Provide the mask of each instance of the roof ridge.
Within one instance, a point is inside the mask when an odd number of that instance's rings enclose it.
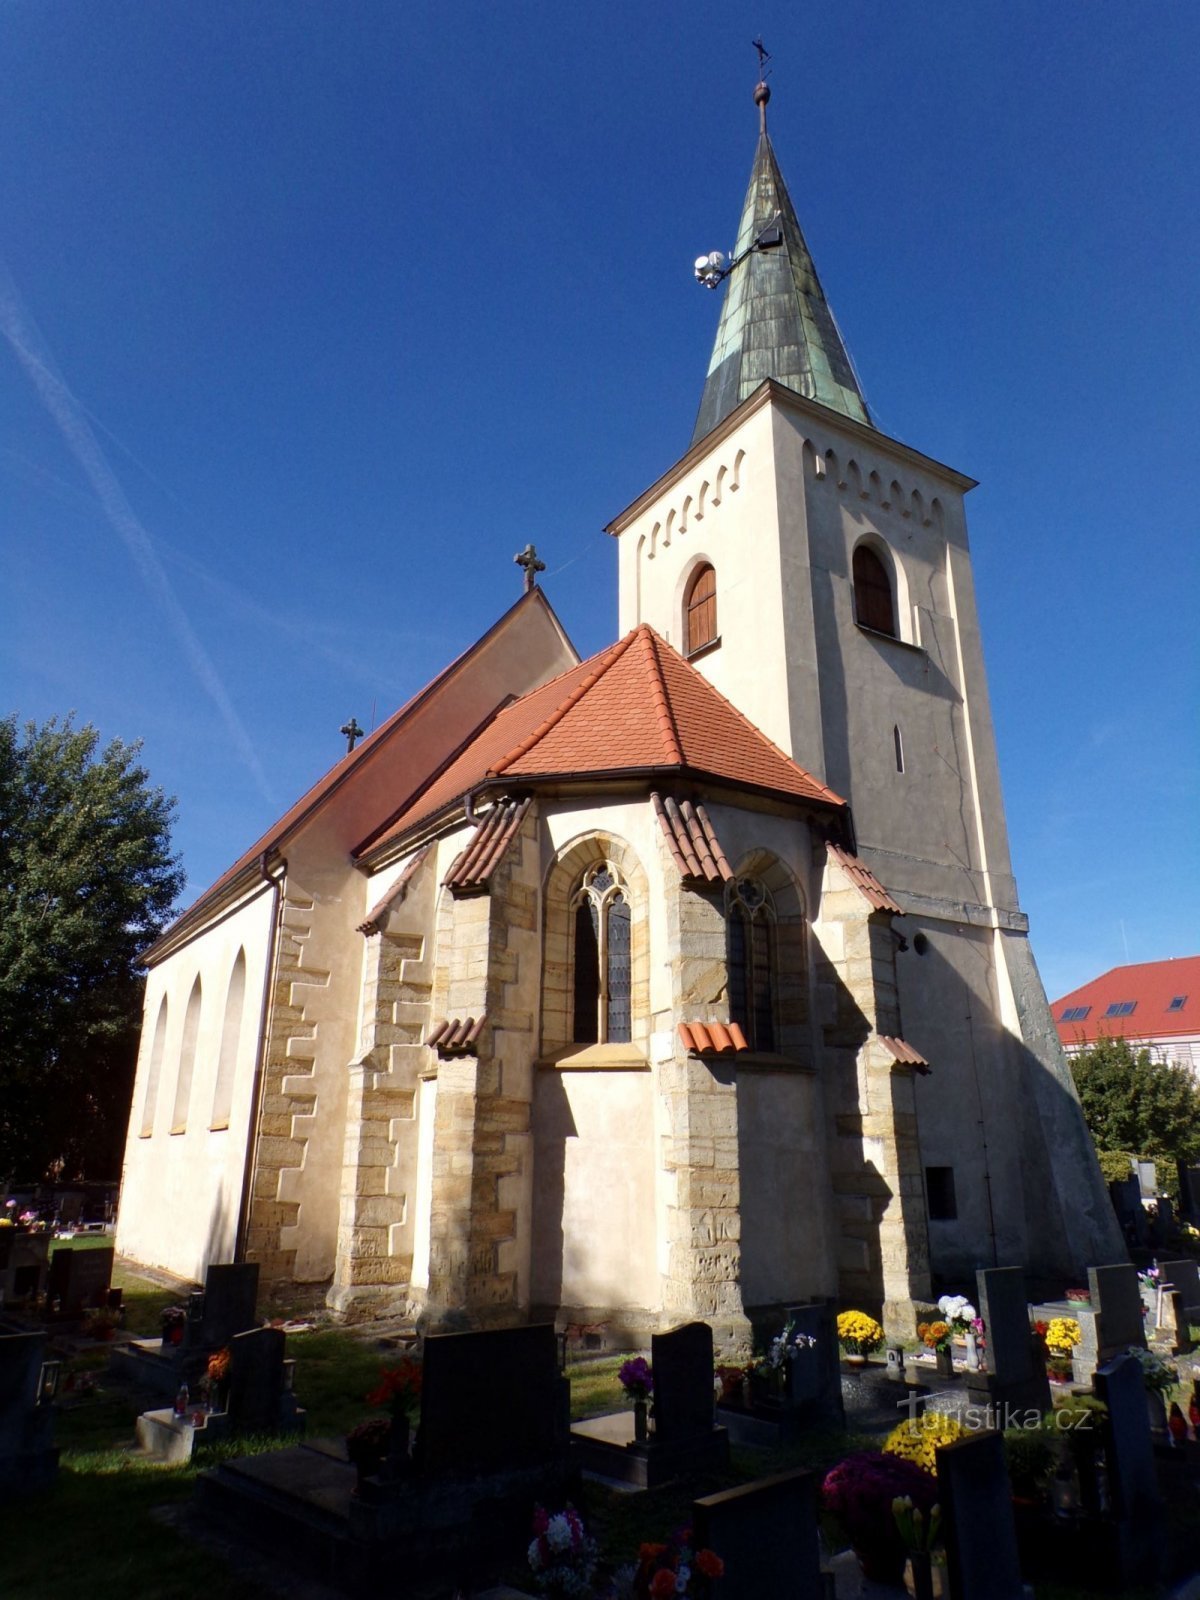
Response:
[[[844,808],[847,804],[845,800],[789,755],[712,683],[664,639],[655,634],[679,664],[701,680],[707,689],[730,710],[739,721],[783,760],[798,771],[832,802]]]
[[[644,632],[649,649],[652,673],[651,691],[660,728],[664,737],[665,751],[671,763],[681,766],[686,765],[679,741],[678,730],[657,647],[661,640],[659,635],[647,623],[641,623],[637,631]]]
[[[593,671],[587,674],[545,720],[488,770],[488,776],[498,776],[540,742],[605,674],[629,648],[646,625],[641,624],[601,654]]]

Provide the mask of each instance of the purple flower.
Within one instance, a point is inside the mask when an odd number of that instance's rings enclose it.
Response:
[[[640,1356],[627,1360],[619,1369],[618,1380],[629,1395],[636,1400],[647,1400],[653,1391],[653,1381],[652,1368],[645,1358]]]

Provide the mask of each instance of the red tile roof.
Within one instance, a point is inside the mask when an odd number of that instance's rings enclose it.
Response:
[[[443,881],[457,895],[485,890],[491,874],[500,862],[517,833],[532,803],[531,797],[516,801],[502,801],[495,805],[478,824],[470,842],[453,862]]]
[[[656,791],[652,791],[651,800],[662,831],[683,878],[717,885],[732,879],[733,875],[703,803],[684,800],[681,805],[670,795],[663,797]]]
[[[367,936],[380,932],[392,907],[401,904],[405,898],[411,881],[429,854],[432,846],[427,844],[410,859],[393,885],[369,912],[365,920],[357,926],[357,931]]]
[[[1200,1034],[1200,955],[1153,962],[1118,966],[1053,1002],[1051,1008],[1061,1042],[1067,1045],[1094,1041],[1102,1035],[1141,1040]],[[1134,1002],[1133,1009],[1125,1015],[1107,1016],[1108,1008]],[[1064,1012],[1087,1008],[1087,1015],[1063,1022]],[[1170,1009],[1172,1001],[1182,998],[1184,1004],[1176,1010]]]
[[[880,1035],[879,1040],[899,1065],[910,1067],[923,1075],[928,1074],[931,1070],[927,1061],[901,1038]]]
[[[678,1024],[679,1037],[688,1051],[700,1055],[738,1053],[748,1051],[749,1046],[739,1025],[733,1022],[726,1024],[718,1022],[682,1022]]]
[[[400,729],[413,712],[426,701],[436,687],[471,660],[522,606],[540,604],[555,616],[542,590],[536,587],[528,591],[475,642],[429,680],[427,684],[354,748],[333,765],[292,807],[176,919],[161,937],[143,952],[141,960],[153,960],[181,930],[203,921],[203,914],[219,903],[225,891],[254,874],[263,858],[278,850],[303,822],[317,810],[342,783]]]
[[[517,787],[525,780],[620,772],[693,772],[747,787],[831,807],[844,806],[842,799],[792,761],[650,627],[643,623],[611,647],[505,707],[388,826],[358,846],[356,857],[377,849],[438,814],[489,778],[504,778]]]
[[[468,1054],[476,1051],[479,1036],[486,1022],[486,1013],[481,1013],[478,1018],[472,1017],[443,1019],[435,1024],[426,1042],[441,1055]]]
[[[902,909],[871,871],[859,858],[830,841],[827,845],[827,853],[847,874],[854,885],[876,910],[886,910],[899,915],[904,914]]]

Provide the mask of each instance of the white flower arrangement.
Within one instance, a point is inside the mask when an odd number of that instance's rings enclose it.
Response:
[[[938,1300],[938,1308],[944,1319],[955,1333],[965,1335],[977,1319],[978,1314],[976,1308],[962,1295],[945,1295]]]

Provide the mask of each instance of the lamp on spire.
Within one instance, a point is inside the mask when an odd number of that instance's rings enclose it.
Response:
[[[783,244],[783,232],[780,224],[781,216],[778,210],[771,222],[761,228],[749,246],[740,255],[727,259],[723,252],[714,251],[697,259],[694,264],[694,274],[697,281],[707,289],[715,289],[753,252],[777,248]],[[765,80],[768,74],[765,64],[771,57],[759,37],[752,42],[759,57],[759,77],[754,92],[754,100],[759,109],[761,135],[766,136],[766,108],[771,92]]]

